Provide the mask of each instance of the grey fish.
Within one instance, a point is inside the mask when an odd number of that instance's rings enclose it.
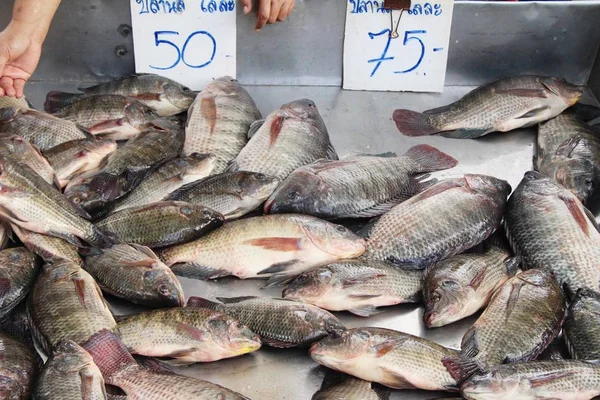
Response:
[[[131,140],[111,154],[106,160],[106,164],[99,171],[88,176],[82,181],[77,181],[65,187],[65,194],[70,201],[96,216],[107,210],[108,204],[124,196],[136,188],[149,172],[163,163],[177,157],[180,151],[182,144],[180,135],[176,133],[167,133],[159,131],[151,131],[142,134]]]
[[[54,350],[53,355],[49,358],[41,372],[34,391],[34,399],[39,400],[78,400],[103,400],[107,398],[104,384],[104,380],[100,371],[89,354],[73,341],[68,340],[58,344]]]
[[[387,263],[379,261],[358,259],[338,262],[309,271],[305,272],[294,279],[283,291],[282,297],[310,303],[327,310],[334,311],[347,310],[354,314],[365,317],[379,313],[377,307],[394,305],[402,303],[414,303],[421,300],[421,293],[422,275],[421,271],[402,269]]]
[[[191,105],[195,95],[192,90],[170,79],[155,74],[145,74],[141,75],[135,75],[85,88],[77,88],[84,93],[67,93],[56,91],[48,92],[44,106],[46,112],[54,112],[63,107],[73,103],[83,98],[98,95],[119,95],[135,99],[153,109],[160,116],[171,116],[186,111]]]
[[[19,111],[14,108],[5,108],[0,110],[0,131],[10,134],[14,134],[22,137],[37,147],[40,151],[44,151],[63,143],[74,140],[84,139],[94,137],[91,133],[81,126],[73,122],[61,119],[49,114],[31,109],[24,111]]]
[[[388,388],[341,373],[329,370],[326,374],[319,391],[313,395],[311,400],[388,400],[391,392]]]
[[[228,171],[238,171],[242,170],[265,173],[281,180],[285,179],[291,172],[298,168],[323,158],[337,160],[338,156],[333,148],[325,125],[314,102],[307,99],[301,99],[283,105],[277,110],[271,113],[257,130],[246,145],[228,167]]]
[[[104,247],[113,242],[99,231],[88,221],[83,217],[89,217],[72,206],[62,194],[56,190],[29,167],[24,164],[14,163],[10,158],[0,157],[0,167],[5,173],[0,174],[0,182],[2,186],[0,193],[0,214],[13,224],[28,230],[62,238],[73,244],[80,246],[82,240],[95,246]]]
[[[49,184],[59,187],[57,177],[53,168],[50,164],[34,146],[18,135],[11,135],[7,136],[0,136],[0,152],[5,157],[12,157],[16,162],[20,162],[28,166],[47,182]]]
[[[0,357],[0,398],[10,400],[26,400],[30,399],[37,372],[37,360],[35,352],[24,343],[4,333],[0,333],[0,347],[2,350],[2,357]]]
[[[573,114],[564,113],[539,126],[537,140],[537,153],[534,159],[536,169],[542,174],[553,179],[576,195],[583,204],[587,204],[594,195],[600,184],[600,133],[600,129],[592,127],[582,122]]]
[[[0,251],[0,320],[2,319],[18,305],[25,297],[29,292],[39,271],[40,267],[39,263],[34,254],[23,247],[17,247]]]
[[[260,336],[263,344],[278,348],[287,348],[299,346],[306,346],[327,336],[332,333],[338,333],[344,329],[343,324],[329,312],[312,305],[291,300],[252,296],[228,298],[216,298],[222,303],[217,303],[201,298],[192,296],[188,301],[187,307],[199,307],[217,311],[232,316]]]
[[[42,153],[56,174],[58,179],[59,187],[63,188],[76,176],[83,173],[97,169],[109,154],[117,149],[117,142],[107,139],[80,139],[60,144]]]
[[[126,208],[146,205],[160,201],[174,191],[185,185],[202,179],[210,175],[215,165],[216,157],[212,155],[194,153],[187,157],[177,158],[166,163],[151,173],[127,196],[117,201],[112,212],[118,211]]]
[[[98,286],[92,277],[76,263],[70,262],[64,262],[52,265],[46,264],[37,279],[28,301],[27,310],[33,334],[36,341],[47,354],[51,354],[51,349],[63,340],[72,340],[80,345],[101,329],[117,332],[117,324]]]
[[[394,330],[379,328],[354,328],[345,331],[338,335],[328,337],[312,345],[310,349],[310,355],[317,362],[329,368],[372,382],[376,382],[395,389],[415,389],[451,391],[458,391],[457,383],[448,372],[442,363],[442,359],[456,354],[455,350],[449,349],[428,340]]]
[[[395,206],[436,183],[436,179],[423,181],[424,173],[450,168],[458,164],[455,159],[429,145],[417,145],[408,150],[403,156],[397,158],[394,154],[353,156],[339,161],[321,160],[297,169],[288,176],[267,201],[264,208],[266,213],[292,212],[313,215],[323,218],[360,218],[377,216],[385,213]]]
[[[596,228],[592,218],[588,218],[589,213],[572,193],[552,180],[536,172],[531,171],[526,173],[523,179],[509,199],[505,216],[506,230],[515,254],[521,256],[524,268],[534,268],[554,273],[560,284],[565,284],[573,294],[580,288],[588,288],[596,291],[600,290],[600,267],[598,263],[600,256],[600,234]]]
[[[226,220],[238,218],[256,209],[267,199],[279,184],[279,179],[259,173],[244,171],[239,171],[220,174],[195,182],[186,185],[171,193],[165,200],[173,200],[184,201],[194,204],[200,204],[213,209],[223,214]]]
[[[248,139],[247,135],[252,123],[261,118],[261,114],[253,100],[243,87],[233,78],[226,76],[217,79],[208,84],[197,96],[189,110],[185,131],[185,141],[183,154],[188,155],[195,152],[214,154],[217,158],[214,174],[224,172],[228,163],[237,156],[247,143]]]
[[[480,86],[452,104],[420,113],[403,109],[394,110],[393,118],[400,132],[408,136],[419,136],[439,133],[446,137],[466,139],[480,137],[492,132],[505,132],[524,127],[532,126],[556,116],[579,100],[582,94],[582,90],[562,79],[529,75],[522,75],[502,79]]]
[[[570,304],[567,316],[563,328],[563,337],[568,348],[571,358],[585,360],[596,360],[600,359],[600,293],[588,289],[578,290],[578,292]]]
[[[371,231],[364,258],[384,260],[397,264],[402,264],[413,268],[422,269],[434,263],[469,249],[480,243],[488,237],[499,227],[504,210],[507,196],[511,188],[507,182],[490,176],[468,174],[463,177],[441,181],[423,192],[396,206],[377,221]]]
[[[564,360],[565,361],[538,361],[496,366],[485,374],[473,376],[460,387],[464,398],[474,400],[480,400],[495,399],[500,400],[533,399],[541,399],[566,400],[579,399],[584,400],[591,399],[600,394],[600,366],[588,362]]]
[[[560,332],[566,309],[564,296],[561,289],[552,277],[541,271],[533,269],[521,273],[510,279],[494,293],[486,309],[463,337],[459,356],[444,358],[444,363],[454,378],[460,383],[474,373],[488,370],[492,366],[504,363],[526,362],[536,358]]]
[[[94,278],[104,292],[129,301],[154,307],[183,306],[185,301],[183,290],[178,280],[168,267],[147,247],[136,245],[120,244],[103,250],[101,254],[86,257],[84,269]]]
[[[12,229],[27,249],[41,257],[46,263],[54,263],[64,261],[68,261],[75,262],[81,265],[83,264],[78,252],[78,248],[70,243],[60,238],[46,235],[30,231],[19,227],[15,225],[11,225]]]
[[[113,334],[105,330],[95,335],[83,346],[91,355],[102,373],[107,384],[117,386],[122,389],[130,400],[171,400],[194,399],[243,400],[249,400],[245,397],[221,386],[205,381],[175,374],[156,373],[146,369],[137,364],[121,341]]]
[[[486,306],[495,291],[518,271],[519,261],[507,250],[496,246],[492,246],[482,253],[472,253],[456,255],[433,265],[426,270],[424,278],[423,293],[425,308],[423,319],[426,327],[430,328],[444,326],[469,316]]]
[[[20,98],[14,97],[4,96],[0,98],[0,109],[5,108],[12,107],[18,110],[24,110],[22,111],[28,110],[33,107],[27,98],[24,96]]]
[[[175,359],[169,360],[169,364],[182,365],[198,362],[210,362],[242,355],[258,350],[261,346],[261,342],[258,336],[235,319],[225,314],[207,309],[190,307],[155,310],[128,316],[118,322],[119,330],[122,341],[127,347],[130,353],[154,357],[165,357]],[[143,331],[144,335],[139,334]]]
[[[224,219],[222,215],[206,207],[182,202],[172,201],[168,202],[159,202],[144,206],[125,209],[114,213],[96,223],[99,230],[123,243],[133,243],[151,247],[162,247],[185,243],[200,237],[222,225]]]
[[[0,250],[2,250],[6,248],[9,242],[10,237],[12,232],[11,227],[9,223],[4,221],[0,221]]]
[[[293,214],[286,214],[248,218],[227,223],[222,227],[192,242],[164,249],[159,253],[159,257],[178,275],[200,279],[214,279],[231,275],[236,276],[241,279],[256,278],[270,278],[269,285],[282,283],[300,273],[320,265],[360,256],[365,250],[364,241],[342,226],[309,216]]]

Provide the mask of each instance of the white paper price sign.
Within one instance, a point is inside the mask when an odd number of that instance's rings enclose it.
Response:
[[[136,71],[140,73],[154,73],[173,79],[195,90],[201,90],[214,78],[226,75],[236,77],[236,12],[237,0],[130,0],[131,7]]]
[[[343,89],[362,90],[442,92],[444,84],[454,0],[435,0],[431,1],[413,0],[410,9],[403,12],[397,29],[396,25],[401,12],[393,11],[390,18],[390,10],[383,8],[383,0],[347,0],[347,11],[344,48],[344,76]],[[392,31],[397,31],[398,37],[392,38]]]

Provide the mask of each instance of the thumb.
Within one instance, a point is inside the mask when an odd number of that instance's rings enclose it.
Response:
[[[243,12],[246,16],[252,9],[252,0],[242,0],[240,1],[243,8]]]

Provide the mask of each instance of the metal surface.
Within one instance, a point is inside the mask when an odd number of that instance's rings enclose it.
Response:
[[[600,0],[565,2],[484,2],[456,1],[448,62],[447,85],[474,86],[508,74],[531,73],[562,76],[577,84],[586,84],[600,41]],[[341,86],[343,32],[347,2],[340,0],[298,0],[294,12],[286,22],[267,27],[259,33],[253,32],[254,17],[243,16],[238,6],[238,76],[241,82],[248,85],[304,85]],[[44,49],[44,55],[34,76],[34,80],[68,82],[96,82],[131,74],[134,70],[131,34],[123,31],[122,24],[130,24],[129,0],[63,0],[53,24]],[[5,0],[0,3],[0,26],[4,26],[11,14],[12,0]],[[185,0],[189,7],[199,0]]]
[[[352,92],[330,87],[288,87],[256,86],[247,88],[264,115],[288,101],[302,97],[309,97],[316,102],[328,127],[332,140],[341,157],[356,153],[378,153],[392,151],[401,154],[415,144],[428,143],[453,156],[459,161],[458,167],[440,173],[436,176],[458,176],[466,172],[490,174],[508,180],[514,189],[526,171],[532,168],[533,144],[535,133],[532,129],[492,134],[478,140],[460,140],[435,137],[408,138],[399,134],[391,117],[394,108],[403,107],[421,110],[447,104],[464,95],[472,87],[447,87],[443,94],[436,94]],[[255,400],[298,399],[309,399],[320,386],[325,370],[310,359],[306,349],[275,349],[265,348],[254,353],[237,358],[178,369],[180,373],[205,379],[232,388]],[[385,327],[421,336],[449,347],[459,348],[462,336],[474,321],[473,317],[442,328],[427,330],[422,323],[422,308],[413,304],[384,308],[385,312],[367,319],[345,313],[336,313],[347,327],[368,326]],[[265,296],[281,296],[281,291],[276,289],[260,290],[265,281],[225,279],[214,282],[205,282],[181,278],[186,297],[199,296],[208,298],[252,295]],[[26,86],[26,93],[36,106],[41,106],[46,92],[52,90],[74,90],[74,85],[39,83]],[[391,398],[412,400],[436,398],[436,393],[417,391],[394,391]],[[116,314],[128,313],[141,309],[125,302],[109,299]],[[584,101],[597,104],[587,89]]]

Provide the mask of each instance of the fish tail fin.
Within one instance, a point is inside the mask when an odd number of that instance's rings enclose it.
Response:
[[[136,362],[120,339],[113,333],[104,329],[95,334],[86,342],[82,346],[92,357],[95,363],[100,370],[107,383],[112,384],[113,377],[120,371],[126,368],[139,367]]]
[[[9,122],[17,115],[18,111],[15,107],[6,107],[4,108],[0,108],[0,122]]]
[[[188,300],[186,307],[195,307],[208,309],[212,310],[216,310],[216,309],[219,304],[219,303],[214,302],[207,299],[195,296],[191,296]]]
[[[57,111],[61,108],[71,104],[75,102],[81,95],[81,94],[61,92],[62,91],[52,91],[47,94],[46,99],[44,105],[44,110],[49,113],[53,113]]]
[[[422,136],[429,135],[441,132],[441,130],[432,125],[430,121],[431,115],[403,109],[396,109],[393,114],[393,118],[399,131],[404,135],[409,136]]]
[[[458,164],[457,160],[445,153],[432,146],[425,144],[421,144],[412,147],[404,154],[417,163],[419,167],[419,172],[430,172],[442,170],[454,167]]]
[[[456,380],[459,385],[475,373],[482,372],[484,369],[480,362],[473,358],[458,355],[458,356],[445,357],[442,360],[443,365],[445,366],[452,377]]]

